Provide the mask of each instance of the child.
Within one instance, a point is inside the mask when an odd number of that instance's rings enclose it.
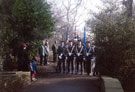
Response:
[[[36,60],[34,56],[30,62],[31,76],[32,74],[32,81],[36,81],[38,79],[35,78],[37,73],[36,61],[35,63]]]

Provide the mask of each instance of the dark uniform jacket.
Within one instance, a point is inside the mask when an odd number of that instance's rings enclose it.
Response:
[[[63,46],[59,46],[57,52],[58,55],[62,54],[65,55],[66,51],[66,47],[65,46],[61,47]]]
[[[61,47],[63,46],[59,46],[57,51],[58,57],[58,59],[63,59],[64,61],[66,54],[66,47],[65,46]],[[63,57],[61,58],[59,58],[59,56]],[[63,56],[61,56],[61,55],[62,55]]]
[[[53,53],[56,54],[57,52],[57,48],[56,44],[53,44],[52,49]]]
[[[77,46],[76,49],[76,56],[78,52],[79,54],[80,52],[80,56],[84,55],[84,49],[82,45],[81,46]]]
[[[86,57],[88,52],[90,57],[91,56],[93,55],[93,48],[91,46],[87,46],[85,50],[85,53]]]
[[[75,52],[74,48],[76,47],[73,46],[68,46],[67,51],[67,55],[68,57],[70,52],[71,53],[73,54],[70,56],[74,56]]]

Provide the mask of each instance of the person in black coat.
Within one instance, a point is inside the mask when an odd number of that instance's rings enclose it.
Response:
[[[29,60],[28,51],[26,43],[23,43],[22,49],[21,47],[19,54],[18,55],[18,70],[21,71],[29,71]]]
[[[54,41],[56,42],[52,45],[53,57],[53,62],[56,62],[57,58],[57,41]]]
[[[66,47],[65,47],[65,44],[64,41],[61,41],[61,45],[60,46],[58,46],[57,54],[58,54],[58,60],[60,60],[58,61],[57,70],[58,72],[61,72],[62,69],[61,69],[61,67],[63,68],[63,73],[65,73],[65,59],[66,59],[65,53],[66,53]],[[63,66],[63,67],[62,66]]]
[[[91,75],[90,73],[91,76],[100,75],[100,72],[101,62],[98,61],[101,61],[96,59],[100,59],[96,56],[98,55],[101,48],[97,46],[93,45],[92,47],[93,51],[93,53],[91,61],[92,65],[91,63]]]
[[[72,41],[70,41],[68,46],[67,49],[67,62],[68,72],[66,73],[70,73],[70,65],[71,67],[71,71],[73,75],[74,67],[74,63],[73,63],[75,51],[75,46],[74,46]]]
[[[81,41],[79,41],[77,46],[76,49],[76,68],[77,72],[75,73],[79,73],[79,64],[80,66],[80,71],[81,75],[83,72],[83,60],[84,50],[84,46],[83,46]]]
[[[91,62],[93,51],[92,47],[90,42],[87,42],[87,47],[86,45],[85,50],[86,64],[86,71],[88,75],[91,73]]]

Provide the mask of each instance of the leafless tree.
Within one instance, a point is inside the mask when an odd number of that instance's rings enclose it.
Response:
[[[133,13],[133,0],[123,0],[123,4],[126,6],[128,14],[128,17],[131,17]]]
[[[73,0],[75,1],[71,0],[62,0],[62,2],[60,6],[58,7],[56,2],[55,4],[55,1],[50,2],[52,3],[52,8],[53,16],[56,22],[55,30],[54,34],[54,38],[52,38],[52,39],[56,38],[55,39],[57,38],[59,40],[64,40],[67,38],[65,37],[67,28],[71,29],[70,30],[69,35],[71,39],[73,36],[73,31],[75,30],[75,26],[79,26],[77,24],[80,18],[78,18],[82,15],[78,13],[78,11],[82,3],[82,0]]]

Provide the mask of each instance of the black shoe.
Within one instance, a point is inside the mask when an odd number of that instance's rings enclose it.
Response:
[[[70,73],[73,74],[73,73],[74,72]]]
[[[76,76],[78,73],[79,72],[75,72]]]

